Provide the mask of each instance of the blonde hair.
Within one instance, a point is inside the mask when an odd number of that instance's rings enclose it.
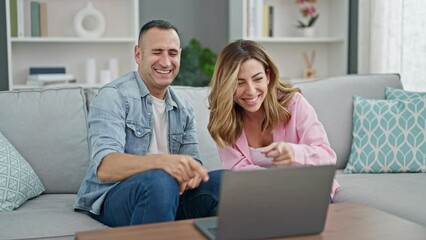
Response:
[[[234,102],[234,95],[236,91],[239,70],[242,63],[250,59],[254,59],[263,64],[265,71],[269,73],[270,79],[268,86],[268,92],[262,106],[265,112],[265,118],[262,123],[261,129],[264,131],[269,128],[275,128],[281,123],[287,124],[291,117],[290,112],[285,108],[293,96],[295,92],[300,92],[300,90],[291,86],[291,84],[280,81],[278,68],[269,55],[260,44],[249,40],[238,40],[227,45],[220,53],[214,69],[214,73],[210,82],[210,92],[208,97],[210,112],[210,116],[208,125],[208,129],[212,137],[218,146],[223,147],[227,145],[234,145],[237,139],[241,134],[243,129],[242,110],[240,106]]]

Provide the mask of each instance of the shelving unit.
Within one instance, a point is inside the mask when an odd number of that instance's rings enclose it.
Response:
[[[296,79],[301,80],[305,66],[303,52],[310,52],[315,51],[316,55],[314,65],[318,78],[342,75],[347,74],[349,10],[349,0],[317,0],[315,6],[320,15],[314,26],[315,30],[315,37],[301,37],[296,26],[297,21],[300,17],[299,9],[295,0],[263,0],[264,4],[268,4],[274,6],[274,18],[273,37],[264,37],[260,38],[248,36],[247,8],[248,0],[233,0],[229,2],[229,40],[233,41],[237,39],[247,39],[256,41],[263,45],[279,66],[280,74],[281,79],[291,80]]]
[[[139,0],[41,0],[47,3],[48,37],[31,37],[30,28],[30,0],[24,0],[24,37],[11,37],[9,4],[11,0],[6,0],[7,36],[9,71],[9,89],[32,88],[25,84],[29,67],[34,66],[40,67],[53,66],[65,66],[67,73],[73,73],[76,79],[76,85],[88,86],[85,77],[85,64],[87,59],[92,58],[96,59],[96,70],[99,76],[100,71],[108,68],[108,60],[115,57],[119,63],[119,75],[137,68],[133,55],[139,32]],[[89,1],[102,13],[106,21],[106,28],[104,34],[98,38],[81,38],[75,33],[73,25],[73,18],[79,10],[85,7]]]

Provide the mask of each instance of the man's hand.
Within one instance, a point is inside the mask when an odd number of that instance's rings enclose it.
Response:
[[[191,179],[187,182],[181,183],[179,187],[179,193],[182,194],[186,190],[194,189],[198,187],[203,179],[199,176],[195,176],[195,177]]]
[[[289,165],[293,164],[295,161],[294,155],[294,151],[291,145],[287,143],[283,142],[274,142],[269,145],[261,152],[264,153],[266,157],[270,157],[273,158],[272,165],[274,167],[280,166]]]
[[[171,155],[170,161],[164,161],[163,164],[164,164],[163,169],[173,177],[177,180],[180,185],[179,190],[180,193],[187,189],[192,189],[198,187],[201,181],[208,181],[209,177],[208,175],[208,171],[203,167],[195,160],[191,156],[185,155]]]

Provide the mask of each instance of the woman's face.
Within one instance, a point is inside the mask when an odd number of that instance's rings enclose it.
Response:
[[[235,93],[235,100],[238,105],[244,109],[246,113],[254,113],[258,111],[262,105],[267,93],[269,81],[269,75],[266,73],[262,63],[254,59],[249,59],[241,64],[238,75],[238,80],[237,89]]]

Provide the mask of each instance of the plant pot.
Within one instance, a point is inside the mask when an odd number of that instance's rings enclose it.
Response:
[[[301,37],[314,37],[315,35],[315,29],[312,27],[306,27],[302,28],[299,28],[299,32]]]

